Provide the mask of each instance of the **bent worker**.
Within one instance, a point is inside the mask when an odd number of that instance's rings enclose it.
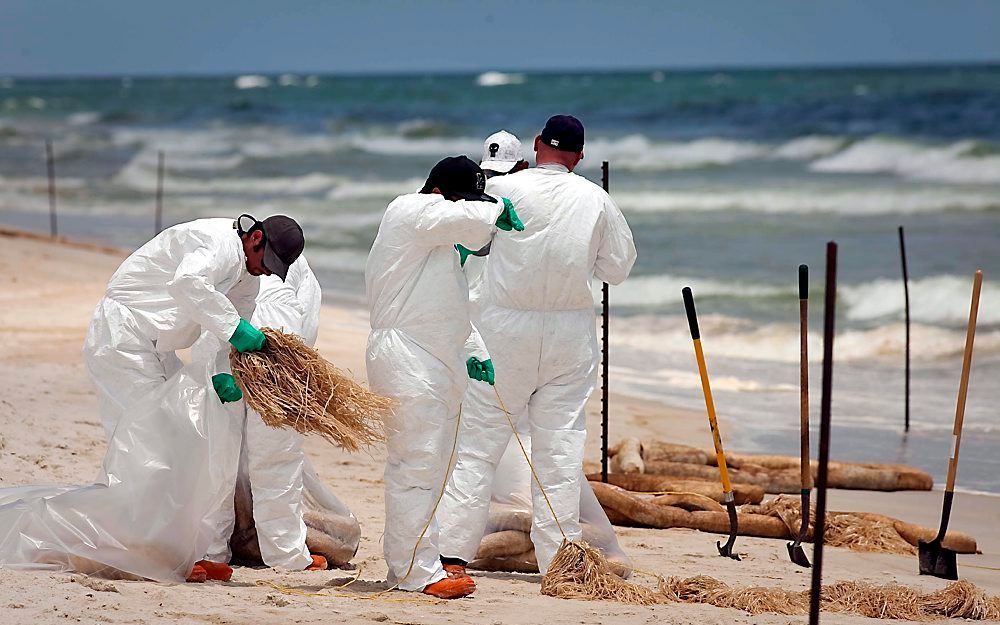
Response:
[[[494,389],[485,385],[471,385],[463,409],[456,463],[441,504],[441,552],[450,569],[461,574],[466,563],[474,559],[488,519],[491,491],[496,469],[513,431],[498,400],[500,396],[516,425],[527,418],[532,440],[531,461],[548,498],[547,502],[536,482],[531,483],[533,519],[531,535],[540,572],[544,573],[563,539],[575,540],[581,537],[579,518],[583,474],[581,470],[586,435],[584,406],[595,387],[599,350],[591,282],[593,277],[617,285],[627,277],[637,257],[631,231],[622,213],[604,190],[572,172],[583,158],[584,128],[573,116],[559,115],[550,118],[534,143],[537,167],[489,180],[488,191],[511,198],[523,216],[526,234],[494,239],[480,282],[477,325],[499,375]]]
[[[308,463],[302,446],[304,437],[293,429],[268,427],[257,412],[247,406],[240,391],[223,402],[236,399],[226,407],[241,426],[242,438],[238,479],[251,500],[239,503],[252,510],[253,548],[259,561],[268,566],[292,570],[325,570],[328,562],[322,555],[312,555],[306,545],[306,525],[303,518],[304,477]],[[260,289],[251,321],[256,327],[269,327],[300,336],[307,345],[314,345],[317,338],[322,295],[320,285],[302,254],[290,267],[284,280],[275,275],[260,277]],[[237,484],[229,484],[223,507],[211,514],[208,521],[215,531],[205,561],[228,563],[232,557],[231,536],[235,543],[234,528],[236,517],[233,494],[238,488]],[[193,348],[195,360],[215,358],[218,347],[208,333]],[[242,543],[233,547],[247,549]],[[228,357],[228,349],[221,352]]]
[[[457,243],[476,250],[489,242],[495,226],[507,230],[524,228],[509,201],[498,202],[484,192],[486,179],[481,169],[465,156],[444,158],[433,168],[421,192],[400,196],[387,207],[365,267],[366,288],[372,329],[367,346],[367,369],[371,390],[395,399],[399,403],[387,424],[387,460],[385,472],[385,512],[384,553],[388,568],[388,582],[403,590],[423,592],[443,599],[471,595],[476,586],[469,576],[448,577],[440,561],[438,527],[434,510],[449,469],[449,459],[469,370],[465,365],[462,350],[471,329],[468,311],[468,287],[453,246]]]
[[[263,334],[249,322],[258,290],[258,276],[275,274],[283,280],[305,245],[302,230],[292,218],[279,215],[259,221],[245,214],[235,221],[228,219],[201,219],[168,228],[131,254],[114,273],[90,323],[83,350],[85,368],[96,387],[101,418],[109,439],[125,411],[137,400],[153,392],[182,366],[174,351],[191,346],[205,330],[228,350],[228,343],[241,352],[262,350],[266,340]],[[241,394],[228,370],[228,359],[220,348],[219,369],[211,381],[222,402],[238,399]],[[212,578],[228,579],[232,572],[227,565],[199,561]]]

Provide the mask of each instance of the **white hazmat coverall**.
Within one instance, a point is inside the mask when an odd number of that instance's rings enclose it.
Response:
[[[488,180],[487,192],[512,199],[526,230],[494,240],[477,288],[477,323],[496,370],[496,389],[516,424],[527,418],[531,434],[533,464],[568,540],[581,538],[579,518],[584,447],[586,436],[584,407],[595,386],[599,349],[591,281],[593,277],[617,285],[628,276],[636,257],[632,234],[624,216],[604,190],[559,165],[547,165]],[[495,471],[513,433],[491,387],[471,384],[464,406],[456,463],[439,510],[442,556],[473,561],[486,526]],[[544,573],[563,539],[535,481],[531,482],[533,519],[531,534],[540,571]]]
[[[467,378],[462,350],[471,329],[468,311],[468,288],[454,244],[477,250],[490,241],[494,223],[504,208],[501,202],[450,201],[438,194],[414,194],[400,196],[387,207],[366,265],[366,287],[372,329],[367,347],[367,371],[371,389],[399,402],[387,424],[387,462],[384,476],[386,519],[383,550],[388,567],[388,581],[404,590],[418,591],[446,576],[439,559],[437,521],[430,515],[447,476],[449,458]],[[418,538],[429,520],[429,528],[417,547]],[[416,545],[416,557],[411,571],[410,562]]]
[[[215,218],[197,220],[168,228],[131,254],[111,277],[104,296],[95,309],[83,348],[84,365],[96,387],[100,414],[109,439],[127,407],[156,389],[180,368],[181,364],[174,351],[193,345],[203,330],[212,334],[222,345],[226,344],[243,317],[250,319],[258,289],[258,279],[247,272],[242,242],[233,226],[233,219]]]
[[[261,557],[265,565],[300,571],[313,563],[306,545],[306,526],[303,520],[303,477],[307,462],[302,446],[303,436],[290,428],[273,428],[266,425],[256,411],[247,407],[245,400],[225,405],[243,429],[239,477],[249,481],[253,504],[253,514]],[[299,335],[308,345],[314,345],[317,337],[322,296],[320,286],[303,255],[291,265],[284,282],[277,276],[262,276],[251,323],[258,328],[268,327]],[[221,499],[225,504],[208,516],[215,532],[205,558],[214,562],[229,562],[231,558],[229,540],[233,533],[235,518],[233,503],[234,484],[228,484],[229,497]],[[219,347],[217,336],[206,334],[194,347],[195,360],[212,359],[218,354],[228,360],[229,344]]]

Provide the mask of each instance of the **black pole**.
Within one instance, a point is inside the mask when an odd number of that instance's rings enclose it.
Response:
[[[608,431],[609,413],[609,381],[608,377],[609,363],[609,284],[605,281],[602,285],[602,482],[607,483],[608,467],[608,441],[609,435]],[[602,161],[602,185],[605,192],[609,191],[609,161]]]
[[[816,518],[814,529],[814,544],[809,625],[818,625],[821,599],[823,553],[830,439],[832,377],[833,371],[833,352],[836,297],[837,244],[831,241],[827,244],[824,319],[821,415],[819,444],[818,471],[816,487],[817,493]]]
[[[54,239],[58,234],[57,223],[55,173],[55,161],[53,147],[51,140],[45,140],[48,181],[48,189],[50,209],[50,234]]]
[[[163,191],[164,163],[165,157],[162,149],[158,154],[157,181],[155,211],[155,231],[154,236],[162,231],[162,209]]]
[[[910,307],[908,287],[908,272],[903,225],[898,228],[902,268],[905,305],[905,427],[904,431],[908,432],[910,428],[910,395],[911,373],[910,341],[911,337],[910,322]]]

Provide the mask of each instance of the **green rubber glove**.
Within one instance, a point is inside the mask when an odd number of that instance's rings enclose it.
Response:
[[[241,353],[246,352],[259,351],[263,349],[266,342],[266,338],[264,334],[245,319],[241,319],[237,327],[229,341],[231,345]]]
[[[221,373],[213,376],[212,379],[213,386],[222,403],[226,403],[238,401],[243,398],[243,394],[241,390],[237,385],[233,376],[227,373]]]
[[[470,357],[466,363],[469,377],[474,380],[486,382],[492,386],[495,382],[495,373],[491,359],[481,361],[474,357]]]
[[[524,230],[524,226],[516,212],[513,203],[507,198],[501,198],[504,205],[504,209],[494,224],[500,229],[506,231],[514,230],[519,232]]]
[[[460,244],[456,244],[455,247],[460,255],[460,266],[464,267],[465,262],[466,263],[468,256],[472,255],[474,252],[465,247]]]

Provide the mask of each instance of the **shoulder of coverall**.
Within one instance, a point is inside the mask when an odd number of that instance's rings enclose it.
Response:
[[[250,276],[246,269],[245,256],[241,240],[233,224],[234,220],[226,218],[207,218],[192,221],[180,226],[186,226],[179,234],[198,242],[204,247],[212,251],[222,266],[227,267],[231,266],[233,274]]]

